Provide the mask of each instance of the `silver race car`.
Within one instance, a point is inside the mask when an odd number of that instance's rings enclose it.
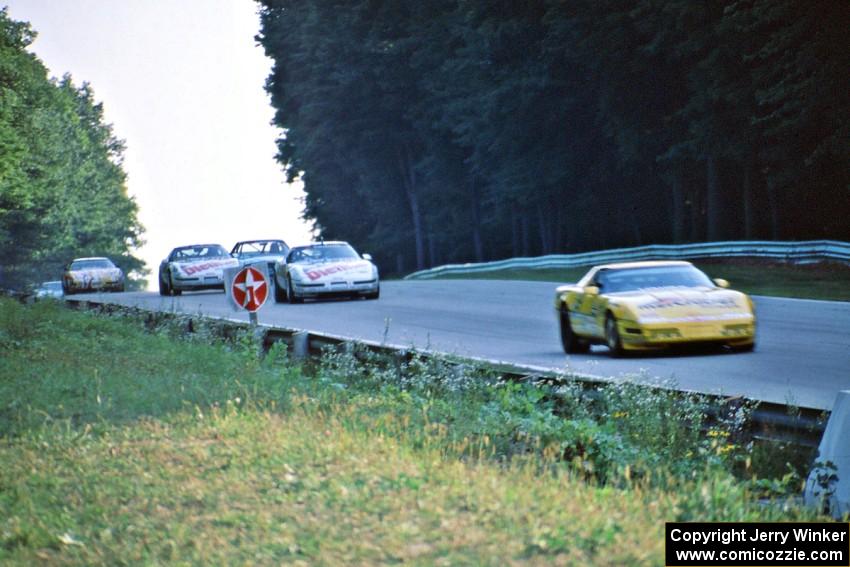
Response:
[[[177,247],[161,262],[159,270],[159,291],[162,296],[179,295],[184,291],[192,291],[210,289],[224,289],[223,270],[226,268],[239,266],[239,261],[231,256],[223,247],[217,244],[199,244]]]
[[[283,262],[291,249],[284,240],[271,240],[261,240],[241,241],[236,243],[231,251],[231,255],[239,261],[241,266],[267,267],[266,271],[273,289],[274,287],[276,265],[279,261]]]
[[[65,295],[70,295],[74,293],[103,290],[123,292],[125,288],[125,279],[123,271],[114,264],[110,259],[103,257],[76,258],[66,268],[62,277],[62,288]]]
[[[306,298],[333,297],[364,297],[368,299],[378,299],[380,292],[378,268],[372,263],[369,254],[359,255],[347,242],[323,242],[292,248],[285,262],[277,261],[275,268],[275,301],[280,302],[300,303]]]

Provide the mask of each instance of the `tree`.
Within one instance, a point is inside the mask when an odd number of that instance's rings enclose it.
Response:
[[[45,279],[58,278],[63,265],[75,256],[110,255],[133,279],[145,275],[143,263],[130,252],[141,243],[142,228],[137,219],[137,207],[126,191],[126,176],[121,166],[124,146],[113,134],[110,126],[104,123],[102,106],[95,102],[91,86],[75,87],[69,75],[58,81],[48,79],[46,69],[34,55],[25,50],[36,36],[29,25],[9,19],[4,9],[0,14],[0,146],[0,238],[0,287],[19,287]]]
[[[302,176],[307,194],[306,216],[324,233],[375,251],[386,272],[439,263],[659,243],[735,238],[850,238],[850,159],[848,129],[847,51],[841,43],[850,7],[846,2],[823,2],[815,12],[802,3],[759,0],[692,3],[651,0],[508,1],[440,0],[424,4],[407,0],[261,0],[262,43],[276,64],[267,84],[283,134],[279,157],[291,177]]]

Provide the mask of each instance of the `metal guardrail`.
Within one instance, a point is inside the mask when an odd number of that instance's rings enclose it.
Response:
[[[306,343],[306,355],[319,356],[329,348],[347,348],[353,345],[398,361],[409,361],[414,357],[426,358],[439,357],[456,363],[486,368],[500,375],[504,380],[527,381],[537,383],[562,383],[566,381],[579,381],[587,390],[612,383],[616,379],[576,373],[565,374],[548,368],[518,365],[499,361],[465,357],[449,356],[441,353],[404,346],[360,340],[324,333],[261,324],[255,328],[264,353],[277,341],[286,344],[290,352],[298,352],[297,342]],[[700,394],[711,401],[717,415],[730,412],[750,402],[758,402],[750,418],[750,434],[755,438],[788,443],[814,448],[820,442],[830,412],[815,408],[791,407],[782,404],[707,394]],[[82,298],[64,299],[70,308],[111,313],[140,314],[152,319],[159,318],[178,322],[191,334],[201,319],[218,325],[223,336],[233,335],[233,331],[250,329],[250,324],[242,320],[194,315],[188,313],[151,311],[140,308],[111,303],[90,301]],[[661,387],[656,385],[647,385],[648,389]]]
[[[408,274],[404,279],[429,279],[448,274],[468,274],[510,269],[569,268],[609,263],[648,260],[747,257],[775,259],[797,262],[806,262],[827,260],[845,262],[850,262],[850,242],[827,240],[814,240],[795,242],[756,241],[738,241],[667,245],[653,245],[574,254],[557,254],[527,258],[515,258],[489,262],[444,265]]]

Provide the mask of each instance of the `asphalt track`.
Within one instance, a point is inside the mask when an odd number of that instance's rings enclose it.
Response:
[[[683,390],[729,395],[831,410],[837,391],[850,389],[850,303],[755,297],[758,321],[757,350],[751,353],[728,353],[721,349],[645,355],[622,359],[611,359],[605,347],[594,347],[589,354],[565,356],[561,350],[553,303],[555,283],[537,282],[476,280],[383,281],[380,300],[331,300],[294,305],[274,303],[271,297],[259,314],[260,323],[439,351],[458,355],[606,377],[637,376],[639,380],[669,382]],[[246,312],[235,312],[221,292],[184,293],[181,297],[161,297],[155,292],[131,292],[120,294],[92,294],[74,296],[152,309],[248,320]]]

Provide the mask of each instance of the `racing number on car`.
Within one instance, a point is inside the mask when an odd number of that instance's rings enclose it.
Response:
[[[571,322],[574,329],[580,332],[587,332],[591,324],[589,317],[593,298],[581,293],[576,292],[572,294],[568,301],[568,305],[571,315]]]

